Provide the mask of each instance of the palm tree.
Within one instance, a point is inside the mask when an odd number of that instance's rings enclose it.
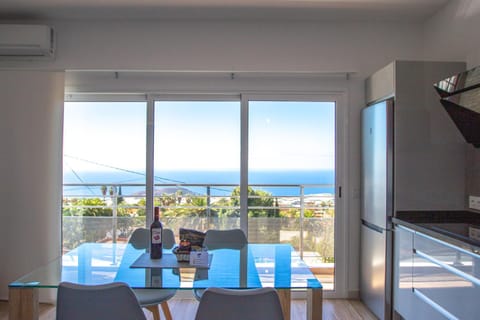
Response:
[[[105,197],[107,192],[107,187],[104,185],[101,186],[101,191],[104,199],[105,201]]]

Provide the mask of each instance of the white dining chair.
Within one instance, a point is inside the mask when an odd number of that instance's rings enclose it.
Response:
[[[278,295],[274,288],[265,288],[236,290],[220,288],[209,288],[204,291],[199,304],[196,315],[195,320],[256,320],[260,319],[277,320],[284,320],[282,309]]]
[[[56,316],[56,320],[83,320],[87,319],[118,320],[145,320],[146,318],[141,308],[135,295],[131,289],[126,283],[120,282],[98,285],[83,285],[66,282],[61,282],[58,287],[57,297]]]
[[[244,232],[240,229],[219,230],[211,229],[206,231],[205,238],[203,244],[206,247],[211,250],[216,249],[240,249],[248,243],[247,239]]]
[[[172,320],[171,313],[167,301],[173,297],[176,293],[176,289],[133,289],[134,292],[141,306],[152,312],[154,320],[160,320],[160,315],[158,306],[160,305],[167,320]],[[128,242],[136,249],[145,249],[149,247],[150,243],[150,230],[145,228],[137,228],[132,234]],[[163,229],[162,238],[162,244],[165,249],[171,249],[175,244],[175,239],[173,231],[170,229]]]
[[[240,249],[247,245],[248,241],[246,237],[244,232],[240,229],[235,229],[221,230],[211,229],[206,231],[205,238],[203,244],[203,246],[210,250],[219,249]],[[196,299],[200,300],[203,293],[206,289],[194,289],[193,292]]]

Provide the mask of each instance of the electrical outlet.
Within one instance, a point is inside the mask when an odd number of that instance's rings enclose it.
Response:
[[[480,197],[474,196],[469,196],[469,208],[477,210],[480,210]]]

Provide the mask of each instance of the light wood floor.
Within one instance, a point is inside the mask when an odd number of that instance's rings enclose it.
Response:
[[[323,320],[376,320],[376,318],[359,300],[330,299],[324,299],[323,308]],[[172,314],[174,320],[193,320],[199,303],[193,299],[170,299],[169,304]],[[306,319],[306,304],[305,300],[293,300],[291,314],[291,320],[301,320]],[[41,304],[40,309],[40,320],[55,320],[55,307],[51,305]],[[8,320],[8,302],[0,301],[0,320]],[[144,311],[149,320],[153,319],[148,311]],[[161,315],[163,320],[163,313]]]

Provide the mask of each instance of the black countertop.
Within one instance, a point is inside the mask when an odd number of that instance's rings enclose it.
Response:
[[[471,238],[468,233],[469,227],[480,229],[480,213],[471,211],[399,211],[391,221],[395,224],[402,225],[406,227],[446,242],[477,254],[480,254],[480,240]]]

